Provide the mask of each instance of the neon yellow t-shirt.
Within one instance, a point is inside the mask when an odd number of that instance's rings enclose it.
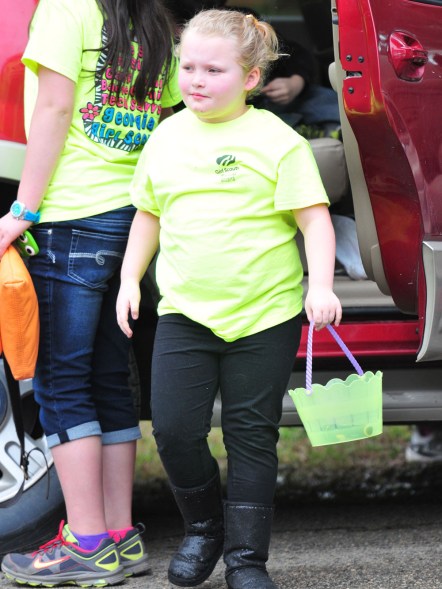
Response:
[[[329,202],[308,142],[272,113],[251,107],[244,115],[232,121],[216,124],[202,122],[186,108],[162,123],[144,150],[136,169],[131,191],[133,204],[138,208],[160,217],[160,252],[157,263],[157,280],[162,298],[159,304],[159,314],[180,313],[207,327],[226,341],[233,341],[281,323],[297,315],[302,309],[302,267],[294,238],[297,229],[292,210]]]
[[[118,105],[110,95],[108,71],[101,77],[96,72],[97,66],[103,59],[101,48],[105,45],[106,33],[102,15],[95,0],[40,0],[31,28],[30,38],[23,57],[26,67],[25,90],[25,121],[28,132],[38,88],[37,72],[40,65],[64,75],[76,84],[73,118],[62,153],[40,208],[41,222],[69,220],[98,214],[130,204],[129,185],[141,151],[157,124],[162,107],[171,107],[181,100],[177,82],[177,66],[170,83],[160,79],[153,95],[139,108],[133,96],[133,86],[139,66],[138,44],[133,42],[133,57],[130,78],[123,86]]]

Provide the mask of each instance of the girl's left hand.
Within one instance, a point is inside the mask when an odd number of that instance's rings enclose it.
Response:
[[[305,302],[305,309],[309,322],[313,321],[316,330],[320,330],[328,324],[333,323],[338,326],[342,318],[342,309],[340,301],[333,291],[328,287],[309,287]]]
[[[8,247],[13,242],[33,224],[28,221],[18,220],[14,219],[10,213],[8,213],[0,218],[0,260]]]

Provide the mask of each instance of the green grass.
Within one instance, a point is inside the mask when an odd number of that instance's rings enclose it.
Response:
[[[410,436],[410,426],[386,426],[382,435],[367,439],[348,443],[312,448],[303,428],[297,427],[290,428],[284,427],[280,429],[280,440],[278,446],[278,454],[281,467],[288,465],[300,471],[318,468],[322,465],[328,469],[340,470],[357,466],[369,468],[382,468],[403,462],[405,448]],[[165,474],[157,453],[150,422],[142,422],[143,439],[139,441],[138,446],[136,469],[136,481],[141,482],[150,478],[164,478]],[[226,453],[224,447],[220,428],[214,428],[209,435],[209,443],[213,454],[218,460],[222,471],[226,469]]]

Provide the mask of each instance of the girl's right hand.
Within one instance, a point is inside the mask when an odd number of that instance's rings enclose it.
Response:
[[[134,320],[138,319],[139,315],[139,308],[141,296],[139,283],[135,279],[126,278],[121,281],[119,293],[117,299],[116,307],[117,321],[120,328],[127,337],[132,337],[133,333],[129,323],[129,315]]]

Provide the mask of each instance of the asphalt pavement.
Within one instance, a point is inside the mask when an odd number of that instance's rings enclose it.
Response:
[[[398,468],[390,479],[390,492],[385,491],[385,481],[367,483],[368,475],[348,473],[346,485],[339,492],[331,487],[327,495],[322,487],[315,490],[312,485],[301,494],[279,491],[277,495],[273,534],[268,565],[269,572],[280,589],[436,589],[441,587],[442,525],[442,465],[429,467]],[[167,580],[168,561],[182,538],[182,523],[168,491],[159,484],[153,494],[152,488],[137,486],[135,500],[136,519],[146,524],[146,541],[150,556],[151,574],[128,579],[125,584],[126,589],[173,589]],[[209,580],[200,586],[204,589],[226,589],[223,563],[219,562]],[[0,589],[6,589],[15,586],[0,576]]]

